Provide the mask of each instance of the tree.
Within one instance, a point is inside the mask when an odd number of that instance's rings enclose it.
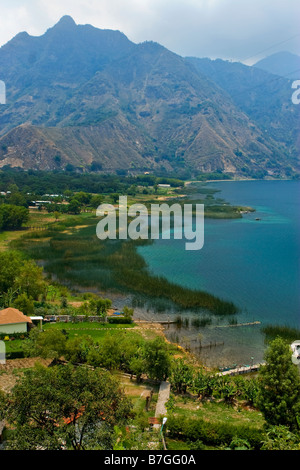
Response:
[[[75,196],[77,201],[82,205],[86,205],[90,203],[91,199],[91,194],[81,191],[77,193],[76,194]]]
[[[241,377],[239,378],[242,379],[238,381],[236,380],[237,385],[240,392],[247,402],[247,404],[251,406],[255,406],[256,401],[258,392],[258,383],[256,378],[251,378],[251,380],[245,379]]]
[[[46,283],[43,277],[43,269],[39,267],[32,261],[24,260],[23,256],[18,251],[8,251],[6,252],[0,253],[0,290],[3,293],[8,293],[9,291],[17,293],[25,293],[29,299],[31,296],[34,300],[38,300],[39,295],[45,292],[46,288]]]
[[[162,338],[158,337],[155,340],[149,341],[145,343],[143,355],[145,360],[146,373],[151,379],[158,380],[166,380],[170,372],[171,366],[171,362],[167,344]]]
[[[35,264],[33,261],[25,261],[21,267],[17,276],[15,282],[16,287],[20,289],[20,292],[25,293],[27,297],[31,297],[35,300],[38,300],[39,296],[45,292],[47,288],[46,283],[43,277],[43,269]]]
[[[291,429],[295,429],[299,426],[297,422],[300,416],[300,378],[297,366],[292,363],[290,345],[279,337],[272,341],[265,355],[266,364],[259,370],[259,388],[257,398],[257,405],[262,412],[269,425],[281,425],[290,427]]]
[[[28,297],[26,293],[22,293],[14,300],[13,305],[16,308],[26,315],[33,315],[34,311],[34,303],[32,298]]]
[[[193,379],[192,390],[196,393],[198,397],[202,396],[202,399],[206,398],[211,397],[214,391],[216,384],[216,380],[217,382],[216,376],[206,373],[201,370],[198,370]]]
[[[110,374],[99,369],[91,370],[83,366],[77,367],[69,365],[63,366],[56,366],[49,368],[38,365],[34,368],[26,370],[19,379],[5,403],[1,402],[5,410],[6,419],[12,431],[7,442],[7,448],[14,450],[35,450],[39,449],[52,450],[70,449],[77,450],[113,449],[114,427],[125,423],[132,415],[132,405],[121,390],[119,382]]]
[[[81,206],[79,201],[75,198],[72,198],[69,203],[68,210],[68,212],[72,214],[76,214],[76,215],[80,213]]]
[[[132,357],[130,362],[129,364],[129,368],[132,373],[132,374],[136,375],[136,379],[138,383],[139,382],[141,381],[142,374],[145,373],[145,362],[142,356],[139,357]]]
[[[37,300],[40,295],[46,292],[47,285],[43,277],[43,269],[30,260],[24,260],[23,256],[18,251],[9,251],[0,253],[0,291],[2,292],[1,297],[7,300],[3,303],[11,304],[17,295],[22,294],[26,294],[27,297]]]
[[[21,228],[23,224],[27,222],[29,218],[29,212],[27,208],[8,204],[2,204],[0,207],[0,230],[15,230]]]
[[[19,191],[19,187],[14,183],[13,183],[9,185],[8,188],[8,192],[12,194],[13,194]]]
[[[61,298],[60,305],[61,309],[64,309],[68,308],[68,300],[66,296],[62,295]]]
[[[8,203],[11,205],[19,206],[28,207],[28,204],[24,194],[23,194],[19,192],[15,192],[11,194],[8,199]]]
[[[111,307],[112,303],[113,302],[109,299],[96,298],[89,300],[89,307],[92,313],[99,316],[104,317],[107,315],[107,310]]]
[[[226,404],[230,404],[231,405],[233,404],[238,392],[236,385],[230,378],[223,376],[219,376],[217,379],[216,387],[218,391],[224,400]]]
[[[83,363],[87,362],[87,356],[90,349],[93,345],[93,340],[89,337],[81,336],[67,340],[65,350],[64,356],[66,360],[74,364]]]
[[[66,189],[63,193],[63,195],[67,198],[71,198],[73,195],[73,191],[69,189]]]
[[[132,318],[134,313],[134,309],[132,308],[128,308],[130,307],[125,306],[123,310],[124,316],[124,318],[129,322],[127,323],[131,323],[132,322]]]
[[[8,292],[9,289],[13,289],[16,290],[15,285],[15,281],[16,277],[20,272],[22,265],[24,261],[22,255],[18,251],[8,250],[10,251],[0,252],[0,290],[3,294],[3,292]]]
[[[106,369],[110,370],[119,368],[121,361],[121,356],[122,352],[121,349],[120,344],[116,339],[115,335],[107,333],[101,342],[98,348],[90,348],[87,357],[87,363],[95,367],[96,366],[100,366]]]
[[[56,362],[60,360],[64,355],[66,351],[67,337],[62,331],[54,329],[50,329],[45,331],[36,333],[36,330],[30,335],[31,345],[31,355],[35,355],[40,356],[44,358],[51,358]]]
[[[112,193],[110,196],[114,204],[116,204],[119,199],[119,194],[115,193]]]
[[[96,209],[102,204],[104,199],[102,195],[95,195],[91,197],[90,203],[91,207]]]
[[[188,364],[181,358],[172,361],[172,365],[170,378],[169,378],[171,385],[177,393],[186,393],[188,386],[192,384],[193,378],[193,371],[192,367]]]
[[[19,289],[9,288],[7,291],[0,294],[0,306],[4,307],[2,308],[7,308],[12,307],[15,300],[19,293]]]

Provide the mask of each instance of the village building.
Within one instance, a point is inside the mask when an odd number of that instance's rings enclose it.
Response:
[[[0,311],[0,334],[7,334],[7,335],[19,333],[26,333],[32,324],[32,320],[27,316],[17,309],[13,308],[7,308]]]

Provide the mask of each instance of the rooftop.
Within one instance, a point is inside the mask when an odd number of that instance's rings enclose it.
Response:
[[[19,323],[32,323],[31,319],[25,315],[20,311],[18,309],[12,308],[6,308],[8,309],[1,310],[0,313],[0,325],[14,324]]]

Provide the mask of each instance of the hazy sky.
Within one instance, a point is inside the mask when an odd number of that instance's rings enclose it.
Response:
[[[71,15],[77,24],[91,24],[97,28],[120,30],[132,41],[136,43],[152,40],[183,56],[190,56],[231,59],[251,64],[265,56],[281,50],[286,50],[300,55],[300,0],[87,0],[0,0],[0,45],[4,44],[21,31],[25,31],[34,36],[41,35],[64,15]]]

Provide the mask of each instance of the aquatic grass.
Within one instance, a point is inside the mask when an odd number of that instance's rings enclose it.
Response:
[[[108,240],[102,241],[97,238],[95,229],[97,220],[95,217],[85,218],[85,227],[74,231],[70,230],[66,233],[53,231],[47,232],[47,237],[36,242],[27,240],[18,241],[18,247],[27,251],[28,255],[43,263],[45,271],[61,282],[67,282],[69,286],[75,285],[87,287],[94,287],[100,290],[120,292],[126,294],[130,293],[144,297],[150,302],[156,301],[162,311],[164,305],[172,304],[181,309],[190,310],[204,309],[218,315],[231,315],[238,312],[237,307],[231,302],[226,301],[206,292],[183,287],[169,281],[164,277],[151,274],[143,257],[137,253],[137,247],[153,242],[148,240]],[[80,218],[74,218],[73,223],[80,227]]]
[[[279,336],[287,341],[292,342],[300,339],[300,328],[295,328],[285,325],[270,325],[270,324],[262,327],[262,331],[265,336],[265,341],[268,343],[274,339],[278,336]]]
[[[208,317],[203,317],[201,318],[193,318],[191,322],[192,326],[196,328],[200,328],[205,327],[212,324],[212,319]]]

